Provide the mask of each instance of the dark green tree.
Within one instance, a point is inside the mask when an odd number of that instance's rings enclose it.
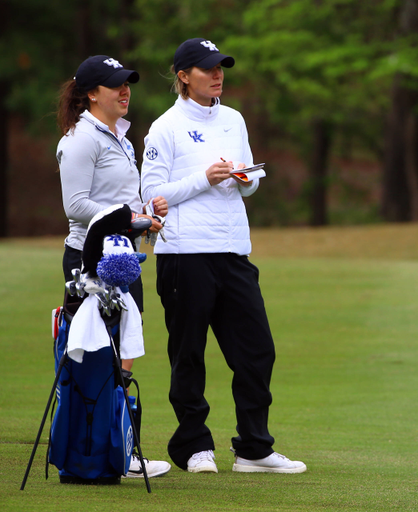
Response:
[[[22,0],[17,4],[12,0],[3,0],[0,27],[0,137],[0,238],[8,235],[8,179],[10,171],[8,155],[8,145],[9,121],[11,115],[18,115],[25,119],[26,128],[36,134],[55,131],[55,111],[59,88],[62,83],[73,76],[80,62],[89,56],[99,53],[103,54],[129,51],[124,38],[116,38],[114,27],[122,23],[127,11],[122,9],[122,4],[111,0],[68,0],[64,2],[56,0]]]
[[[384,115],[387,108],[390,78],[386,63],[393,49],[397,0],[289,0],[263,0],[252,2],[244,14],[245,33],[239,36],[231,35],[227,42],[239,54],[242,72],[254,85],[254,94],[260,96],[271,121],[280,125],[290,137],[306,161],[311,176],[307,185],[310,207],[310,225],[322,225],[327,223],[327,208],[326,197],[328,160],[336,137],[347,137],[380,153]]]
[[[148,2],[141,0],[68,0],[64,2],[57,0],[22,0],[17,7],[15,0],[3,0],[0,39],[0,136],[0,238],[8,234],[8,179],[9,168],[7,150],[7,138],[10,115],[22,115],[28,129],[37,134],[55,130],[55,110],[59,87],[66,80],[72,77],[81,61],[93,54],[108,54],[122,61],[125,66],[140,69],[141,81],[135,88],[128,120],[133,121],[130,135],[140,156],[143,138],[153,120],[172,104],[174,97],[168,94],[172,83],[167,77],[175,49],[185,38],[201,36],[214,39],[220,44],[229,32],[240,29],[240,11],[249,1],[227,0],[222,1],[212,0],[198,4],[189,0],[181,2],[171,0]]]

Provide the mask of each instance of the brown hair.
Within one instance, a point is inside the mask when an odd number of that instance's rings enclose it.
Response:
[[[173,64],[170,69],[170,72],[175,76],[172,88],[172,90],[182,97],[183,99],[187,99],[189,97],[187,84],[182,81],[175,72]],[[193,67],[183,70],[184,72],[188,74],[191,72],[192,68]]]
[[[76,124],[79,120],[79,117],[81,113],[90,107],[89,99],[87,93],[80,90],[76,85],[76,81],[72,79],[63,84],[60,91],[57,118],[58,126],[60,129],[62,134],[64,135],[70,130],[74,130]]]

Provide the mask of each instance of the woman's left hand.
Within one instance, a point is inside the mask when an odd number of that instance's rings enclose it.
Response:
[[[251,185],[251,182],[244,182],[240,180],[232,174],[231,176],[238,184],[242,186],[247,187]],[[247,166],[243,163],[240,163],[238,166],[237,170],[245,168]]]

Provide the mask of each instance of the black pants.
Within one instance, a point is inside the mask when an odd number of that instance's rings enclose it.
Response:
[[[66,245],[63,258],[63,269],[65,281],[72,281],[73,277],[71,273],[72,269],[78,268],[81,269],[82,265],[82,251],[72,248]],[[137,280],[129,285],[129,291],[134,299],[137,305],[140,312],[142,313],[144,309],[143,304],[143,289],[141,275]]]
[[[232,391],[235,399],[238,436],[232,438],[232,444],[238,455],[247,459],[263,458],[271,454],[274,438],[268,433],[268,412],[272,399],[269,388],[273,364],[275,359],[275,350],[258,282],[258,269],[244,256],[224,253],[218,254],[157,255],[157,289],[164,307],[166,324],[169,333],[168,352],[171,365],[171,385],[169,397],[180,425],[169,442],[168,451],[174,463],[183,469],[187,469],[187,460],[196,452],[214,449],[214,442],[210,431],[205,424],[209,411],[209,405],[204,397],[205,383],[205,369],[204,356],[208,328],[211,326],[228,365],[233,372]]]

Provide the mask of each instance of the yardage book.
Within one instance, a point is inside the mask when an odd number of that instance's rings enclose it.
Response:
[[[261,178],[267,176],[263,168],[265,163],[254,165],[254,166],[236,170],[230,172],[241,181],[244,182],[249,182],[257,178]]]

